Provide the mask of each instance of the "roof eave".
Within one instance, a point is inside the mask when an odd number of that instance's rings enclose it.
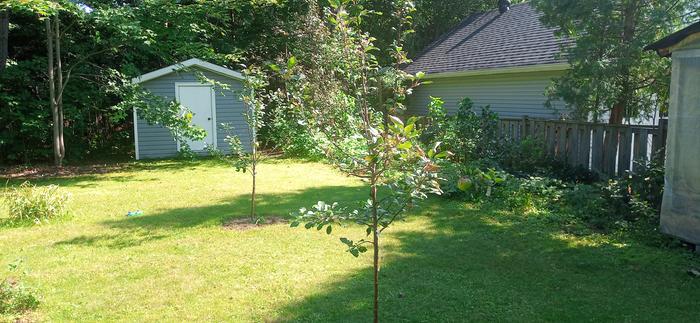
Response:
[[[189,67],[196,66],[214,73],[240,80],[244,80],[244,76],[240,73],[227,68],[204,61],[196,58],[193,58],[188,60],[165,67],[142,75],[134,78],[131,80],[132,84],[138,84],[155,79],[160,77]]]
[[[438,73],[429,73],[425,75],[424,79],[431,79],[446,78],[468,76],[503,74],[507,74],[531,72],[558,71],[570,69],[569,63],[554,63],[552,64],[546,64],[523,66],[511,67],[495,68],[475,70],[442,72]]]

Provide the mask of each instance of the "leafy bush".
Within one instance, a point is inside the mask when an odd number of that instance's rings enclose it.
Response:
[[[534,212],[548,210],[552,204],[560,201],[564,193],[565,185],[562,181],[544,177],[515,178],[511,177],[507,185],[504,185],[498,195],[510,209],[525,212]]]
[[[490,110],[489,106],[483,107],[480,114],[473,112],[473,103],[469,98],[465,98],[461,101],[457,114],[450,116],[444,106],[444,101],[439,98],[432,97],[429,105],[424,127],[422,141],[426,143],[433,142],[443,142],[443,148],[453,153],[453,160],[464,162],[482,159],[495,159],[501,152],[501,141],[498,136],[498,115]]]
[[[498,134],[498,129],[499,119],[498,114],[492,111],[488,105],[482,108],[480,115],[473,111],[473,103],[470,99],[465,97],[460,103],[456,117],[454,126],[456,133],[457,146],[454,152],[456,156],[464,160],[489,159],[496,160],[502,151],[501,145],[502,141]]]
[[[299,112],[280,104],[279,106],[273,108],[268,120],[261,130],[261,137],[264,138],[265,145],[275,149],[281,150],[284,155],[290,157],[304,157],[317,158],[323,156],[323,151],[319,148],[318,139],[309,130],[307,126],[302,122],[303,118]]]
[[[510,173],[520,177],[537,176],[554,178],[567,182],[582,183],[591,184],[600,180],[599,175],[582,166],[573,166],[564,161],[553,158],[547,154],[544,142],[536,138],[526,137],[516,142],[504,138],[500,146],[502,151],[496,163],[505,170]]]
[[[22,314],[28,311],[36,309],[40,303],[33,290],[24,285],[18,278],[8,277],[0,282],[0,320],[5,316],[10,316],[10,317]],[[8,266],[11,273],[18,271],[20,262],[16,261]]]
[[[31,222],[38,224],[57,218],[64,216],[67,211],[67,206],[69,199],[69,194],[62,192],[58,185],[38,186],[33,185],[28,182],[25,182],[17,187],[10,188],[4,197],[8,206],[10,218],[15,222]]]
[[[445,161],[440,164],[439,177],[441,180],[441,186],[444,195],[455,197],[460,197],[474,201],[478,201],[492,196],[498,187],[502,185],[509,179],[510,175],[494,168],[490,168],[477,162],[464,164],[449,161]]]

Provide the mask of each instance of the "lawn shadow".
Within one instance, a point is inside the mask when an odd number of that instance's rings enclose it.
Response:
[[[380,321],[424,322],[495,321],[634,321],[662,318],[672,321],[693,321],[700,313],[695,302],[700,296],[700,282],[685,275],[683,256],[667,250],[613,243],[577,244],[563,237],[558,227],[541,218],[509,214],[493,210],[466,209],[457,203],[436,199],[431,201],[424,212],[428,224],[418,230],[392,232],[400,243],[383,247],[384,259],[380,274]],[[370,321],[372,313],[372,273],[370,267],[326,283],[321,292],[281,307],[274,321],[363,322]],[[672,270],[658,264],[676,258],[676,267]]]
[[[225,162],[215,159],[207,158],[193,160],[173,159],[160,159],[121,163],[68,166],[57,168],[50,166],[29,167],[25,168],[20,167],[0,169],[0,180],[9,187],[17,186],[26,181],[38,186],[42,186],[55,184],[64,187],[78,187],[82,188],[97,187],[104,181],[125,182],[133,181],[137,173],[145,171],[187,171],[203,166],[224,166]],[[154,181],[157,179],[139,179],[139,181]]]
[[[221,226],[223,231],[223,224],[229,220],[239,218],[243,218],[249,216],[250,199],[249,195],[240,195],[218,201],[210,205],[170,209],[156,213],[105,221],[99,223],[110,231],[115,233],[90,236],[82,236],[58,242],[57,245],[70,245],[103,246],[114,248],[134,247],[152,241],[166,238],[181,230],[198,227]],[[258,194],[256,208],[259,215],[286,218],[293,212],[302,207],[308,207],[320,200],[337,202],[350,206],[356,205],[359,201],[363,201],[366,195],[366,188],[355,186],[329,186],[311,188],[288,194]]]

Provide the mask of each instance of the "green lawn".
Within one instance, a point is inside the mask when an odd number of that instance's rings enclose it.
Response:
[[[224,230],[221,225],[228,218],[246,216],[250,178],[214,161],[185,162],[161,161],[141,163],[107,174],[35,181],[39,184],[57,183],[72,193],[72,219],[42,226],[0,229],[0,277],[7,275],[5,265],[21,257],[29,273],[25,281],[38,290],[43,302],[33,318],[43,321],[367,321],[371,320],[371,257],[368,253],[356,259],[344,251],[338,237],[360,238],[364,230],[354,227],[335,230],[332,235],[278,224],[245,231]],[[408,222],[398,224],[384,235],[381,298],[381,317],[386,321],[598,321],[696,321],[700,315],[700,279],[687,276],[686,269],[700,264],[696,256],[679,249],[663,249],[628,239],[600,235],[574,236],[563,233],[557,224],[541,216],[527,216],[499,210],[497,206],[482,210],[475,206],[435,198],[427,202],[425,208]],[[367,198],[362,182],[343,176],[324,164],[273,160],[262,165],[259,176],[260,213],[279,216],[321,200],[332,201],[353,201]],[[143,217],[127,218],[124,214],[137,208],[146,212]]]

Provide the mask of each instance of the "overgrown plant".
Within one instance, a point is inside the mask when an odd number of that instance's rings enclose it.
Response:
[[[500,138],[498,132],[498,115],[487,106],[481,108],[480,115],[474,111],[473,102],[466,96],[460,103],[457,113],[449,116],[444,106],[444,102],[441,98],[432,97],[428,107],[428,113],[424,127],[423,141],[440,141],[445,143],[447,149],[453,153],[453,160],[460,162],[465,162],[480,159],[490,159],[495,160],[501,153],[501,149],[505,138]]]
[[[362,19],[372,14],[355,0],[333,0],[324,13],[328,24],[319,23],[317,36],[318,48],[310,52],[298,69],[301,73],[292,73],[295,63],[288,63],[286,70],[276,67],[286,84],[283,96],[307,118],[306,123],[329,139],[324,150],[331,161],[347,174],[366,180],[369,184],[369,199],[358,209],[336,203],[319,202],[310,209],[302,208],[292,223],[293,227],[304,223],[306,228],[316,228],[331,233],[333,227],[349,221],[366,227],[367,238],[356,240],[341,238],[351,254],[357,256],[371,248],[373,252],[374,310],[374,321],[378,322],[379,306],[380,234],[398,220],[405,218],[407,211],[430,193],[441,194],[437,178],[435,160],[446,156],[447,152],[438,152],[439,142],[424,150],[419,139],[421,132],[414,117],[404,120],[400,117],[405,109],[403,102],[412,89],[420,84],[422,73],[410,75],[398,68],[409,61],[401,47],[402,39],[410,32],[411,14],[415,9],[410,1],[392,1],[400,24],[395,27],[396,39],[388,49],[393,61],[393,66],[380,66],[375,55],[380,50],[373,45],[374,38],[360,29]],[[347,149],[343,143],[354,143],[353,149]]]
[[[21,260],[17,260],[7,266],[9,270],[14,276],[8,277],[0,281],[0,319],[6,318],[10,321],[21,321],[18,316],[32,310],[36,309],[40,303],[33,290],[24,285],[19,277],[15,277],[16,275],[26,275],[25,271],[20,272]]]
[[[68,202],[70,195],[62,191],[58,185],[36,186],[28,182],[25,182],[20,185],[9,189],[4,198],[7,204],[11,221],[18,223],[31,223],[40,224],[66,215]]]

